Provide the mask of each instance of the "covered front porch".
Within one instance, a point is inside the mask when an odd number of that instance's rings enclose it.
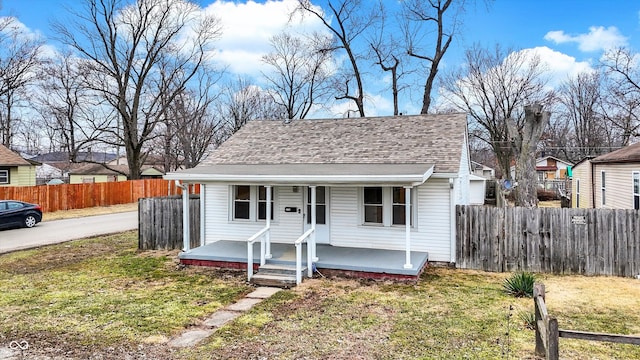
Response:
[[[316,255],[318,260],[313,262],[318,272],[323,275],[333,275],[364,278],[381,279],[416,280],[428,263],[428,253],[412,251],[410,256],[413,267],[409,268],[404,267],[406,252],[401,250],[388,250],[344,247],[340,247],[323,244],[316,244]],[[247,242],[221,240],[180,253],[179,257],[181,264],[246,269],[248,260]],[[276,264],[296,265],[296,250],[294,244],[271,243],[271,258],[267,262]],[[253,259],[254,269],[258,268],[260,264],[260,243],[254,243]],[[302,252],[306,252],[306,244],[302,244],[305,248]]]

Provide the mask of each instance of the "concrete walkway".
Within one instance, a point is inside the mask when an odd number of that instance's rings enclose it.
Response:
[[[235,303],[217,311],[204,321],[200,326],[192,327],[173,339],[167,345],[178,348],[194,346],[201,341],[211,335],[219,328],[243,314],[257,304],[281,290],[280,288],[260,287],[244,298]]]

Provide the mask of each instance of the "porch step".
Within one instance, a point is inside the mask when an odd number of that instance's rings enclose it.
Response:
[[[295,265],[275,264],[267,264],[260,266],[256,274],[252,276],[251,283],[261,286],[266,286],[286,288],[295,287],[296,285],[296,269]],[[306,267],[302,267],[303,276],[307,269]]]
[[[296,265],[280,264],[275,264],[269,263],[264,265],[260,266],[258,273],[263,274],[269,274],[290,275],[295,277],[296,273]],[[307,270],[306,266],[302,266],[302,271],[303,273]]]
[[[269,274],[265,274],[259,272],[251,277],[251,283],[257,285],[261,286],[265,286],[285,288],[290,288],[296,286],[296,279],[295,275]]]

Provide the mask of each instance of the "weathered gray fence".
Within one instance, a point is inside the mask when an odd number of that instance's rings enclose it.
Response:
[[[172,249],[183,249],[183,208],[181,195],[173,197],[165,197],[143,198],[139,199],[138,207],[139,215],[139,249],[143,250]],[[190,202],[189,206],[190,218],[190,243],[192,248],[200,246],[200,206],[199,195],[190,195]]]
[[[594,275],[610,275],[630,277],[640,275],[640,212],[636,210],[584,209],[550,208],[501,208],[477,206],[457,206],[457,236],[456,265],[461,268],[501,272],[520,271]]]

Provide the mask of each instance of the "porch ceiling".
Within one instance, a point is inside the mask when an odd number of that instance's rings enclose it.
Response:
[[[297,163],[295,164],[220,164],[205,166],[184,170],[178,173],[169,173],[164,178],[170,180],[180,180],[188,182],[221,182],[270,184],[275,185],[281,184],[296,185],[329,183],[334,184],[405,184],[418,185],[424,183],[433,173],[435,164],[347,164],[339,163],[303,164]]]

